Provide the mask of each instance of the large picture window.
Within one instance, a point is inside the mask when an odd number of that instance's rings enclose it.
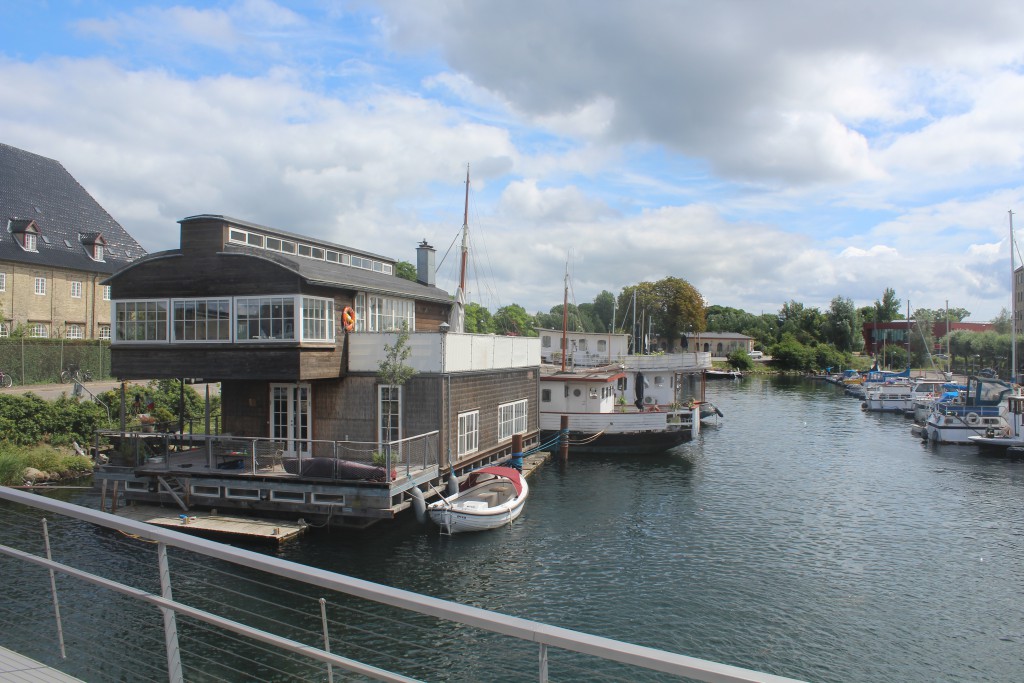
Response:
[[[168,302],[163,300],[143,300],[139,301],[115,301],[115,341],[124,342],[139,342],[168,341]]]
[[[236,337],[237,341],[250,340],[294,340],[295,302],[292,296],[236,298]]]
[[[190,299],[173,301],[173,340],[180,342],[231,342],[231,310],[230,299],[224,299]]]
[[[402,329],[404,323],[408,330],[415,331],[415,304],[414,300],[390,298],[359,293],[356,297],[356,331],[378,332],[397,331]]]
[[[303,297],[302,304],[302,341],[334,341],[334,300],[309,297]]]
[[[479,447],[479,411],[465,413],[458,415],[458,455],[463,456],[476,452]]]
[[[528,403],[526,399],[505,404],[499,406],[499,441],[509,439],[515,434],[521,434],[527,432],[527,415]]]

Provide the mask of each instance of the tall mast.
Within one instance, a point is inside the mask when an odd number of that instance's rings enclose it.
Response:
[[[1010,242],[1011,306],[1011,383],[1016,383],[1017,376],[1016,341],[1016,330],[1017,326],[1015,309],[1016,293],[1015,261],[1014,256],[1014,239],[1012,218],[1013,214],[1012,210],[1008,211],[1009,218]]]
[[[466,278],[468,255],[468,202],[470,183],[470,175],[469,164],[467,164],[467,173],[465,195],[464,222],[463,226],[461,250],[460,277],[460,282],[459,287],[465,297],[466,285]]]
[[[910,311],[911,305],[908,297],[907,304],[907,367],[908,370],[911,366],[911,328],[910,319],[911,321]]]
[[[565,373],[566,367],[566,358],[568,354],[567,339],[567,312],[569,275],[568,274],[568,265],[567,263],[564,284],[563,311],[563,326],[561,364],[561,371]]]

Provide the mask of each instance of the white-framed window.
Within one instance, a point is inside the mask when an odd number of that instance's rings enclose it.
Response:
[[[104,261],[104,245],[97,243],[93,245],[93,249],[92,258],[96,261],[100,262]]]
[[[499,441],[509,439],[515,434],[521,434],[527,432],[527,418],[528,402],[525,398],[521,400],[501,405],[499,407]]]
[[[227,297],[219,299],[177,299],[172,301],[172,340],[178,342],[231,342],[231,301]]]
[[[164,342],[168,340],[168,302],[164,300],[129,300],[114,302],[115,324],[115,342],[152,342],[157,341]]]
[[[295,296],[267,296],[265,297],[239,297],[235,299],[236,313],[236,341],[295,341]]]
[[[37,295],[46,295],[46,277],[34,277],[34,293]]]
[[[401,330],[404,323],[410,331],[415,330],[415,304],[414,300],[393,298],[357,293],[356,298],[356,331],[380,332],[395,331]]]
[[[48,337],[48,329],[46,324],[42,323],[31,323],[29,326],[29,333],[32,338],[44,338]]]
[[[111,286],[105,284],[102,288],[102,300],[107,301],[111,301]]]
[[[378,443],[382,446],[387,443],[401,440],[401,387],[390,385],[378,385]]]
[[[597,340],[597,348],[598,352],[605,352],[607,349],[607,340]]]
[[[4,322],[0,322],[0,338],[8,338],[10,335],[10,328],[8,323]]]
[[[0,291],[6,291],[6,273],[0,273]]]
[[[27,251],[37,251],[37,234],[30,232],[25,232],[23,235],[23,242],[22,247]]]
[[[70,284],[70,296],[73,298],[82,298],[82,281],[72,281]]]
[[[76,324],[67,324],[65,332],[67,339],[84,339],[84,330],[82,325]]]
[[[334,327],[334,301],[330,299],[310,297],[302,297],[302,341],[334,341],[335,336]]]
[[[99,339],[109,341],[111,338],[111,325],[99,325]]]
[[[476,452],[479,448],[479,410],[475,411],[459,414],[458,419],[458,455],[462,456]]]

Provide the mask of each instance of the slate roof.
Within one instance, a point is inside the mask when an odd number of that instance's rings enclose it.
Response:
[[[11,261],[44,267],[57,267],[97,273],[112,273],[146,253],[142,247],[75,179],[58,161],[0,143],[0,261]],[[24,251],[11,233],[12,223],[17,225],[19,221],[34,221],[38,229],[37,252]],[[83,240],[88,235],[95,241],[95,235],[102,235],[105,245],[103,262],[94,261]]]
[[[258,258],[284,266],[311,284],[337,288],[451,304],[454,299],[446,290],[401,278],[393,274],[386,274],[355,267],[228,242],[220,253]],[[293,239],[299,242],[338,249],[345,252],[369,256],[395,264],[397,259],[382,256],[340,245],[313,239],[296,234],[223,216],[211,216],[233,226],[256,227],[266,234]],[[146,260],[181,256],[181,249],[150,254],[132,267],[141,267]],[[112,279],[107,279],[104,284],[109,284]],[[191,219],[182,219],[181,223]]]

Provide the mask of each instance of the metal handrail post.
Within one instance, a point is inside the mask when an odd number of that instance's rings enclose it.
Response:
[[[55,582],[55,575],[54,570],[50,567],[49,572],[50,584],[54,608],[54,612],[61,658],[66,660],[66,654],[59,603]],[[51,547],[48,532],[48,526],[46,518],[42,518],[43,533],[46,556],[47,560],[52,561]]]
[[[539,683],[548,683],[548,649],[547,645],[542,643],[539,647],[539,678],[538,676]]]
[[[168,667],[168,679],[170,683],[184,683],[176,625],[176,614],[173,609],[160,607],[163,617],[165,636],[165,643]],[[173,600],[171,587],[169,567],[165,542],[158,542],[158,558],[161,595],[166,600]]]
[[[326,600],[320,597],[319,601],[321,613],[324,645],[324,651],[330,654],[330,645],[326,607]],[[329,661],[327,664],[328,679],[328,683],[333,683],[333,666]]]

